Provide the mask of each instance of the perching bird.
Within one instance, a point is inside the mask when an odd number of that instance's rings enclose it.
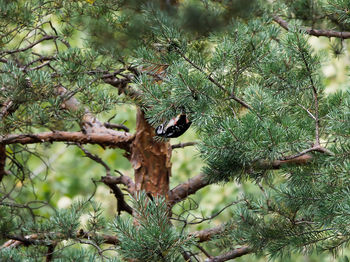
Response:
[[[155,131],[156,135],[161,137],[170,138],[175,138],[180,136],[186,132],[186,131],[190,126],[192,122],[189,121],[186,115],[186,114],[181,113],[183,114],[180,114],[176,117],[171,119],[165,127],[165,123],[162,124],[157,127]]]

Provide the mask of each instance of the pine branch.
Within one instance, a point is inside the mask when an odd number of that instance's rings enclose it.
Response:
[[[102,123],[92,114],[85,108],[85,113],[82,119],[82,122],[84,131],[90,134],[91,133],[109,134],[111,135],[120,136],[123,132],[116,131],[106,127],[103,123]],[[62,105],[63,108],[66,109],[73,111],[73,112],[78,110],[80,108],[80,104],[78,100],[74,97],[75,93],[74,92],[70,92],[60,85],[58,88],[57,86],[57,93],[61,96],[64,101]]]
[[[190,179],[186,182],[177,186],[171,190],[170,190],[168,194],[169,196],[169,202],[172,206],[179,202],[188,197],[189,195],[194,194],[199,190],[204,187],[210,184],[203,173],[200,174]]]
[[[5,237],[10,240],[5,242],[1,247],[0,245],[0,250],[4,248],[16,248],[20,246],[39,245],[43,245],[47,246],[49,244],[54,244],[60,241],[67,240],[69,239],[61,234],[55,234],[55,240],[49,243],[49,239],[52,239],[52,232],[49,237],[48,235],[43,233],[41,234],[33,234],[25,236],[21,236],[11,235]],[[88,239],[99,238],[103,240],[105,244],[118,245],[119,241],[115,236],[103,234],[92,234],[81,229],[76,233],[75,237],[78,239]]]
[[[12,134],[4,136],[0,136],[0,143],[7,145],[19,143],[20,144],[29,144],[49,142],[70,142],[84,144],[98,144],[104,146],[108,146],[113,148],[117,147],[125,150],[130,152],[130,146],[134,138],[134,135],[125,132],[115,131],[111,134],[107,133],[92,133],[86,134],[82,132],[52,131],[54,132],[46,132],[34,134]]]
[[[243,246],[243,247],[238,248],[230,251],[224,254],[206,260],[206,262],[221,262],[240,257],[247,254],[252,253],[252,252],[251,248],[247,246]]]
[[[252,171],[251,169],[279,169],[282,165],[291,164],[301,164],[303,165],[309,163],[312,158],[312,156],[306,153],[314,151],[325,153],[332,155],[333,153],[326,149],[320,146],[318,146],[303,151],[297,154],[290,156],[285,157],[278,160],[271,161],[265,160],[259,160],[254,163],[249,167],[246,170],[248,173]],[[190,179],[186,182],[178,185],[176,187],[169,191],[169,202],[172,206],[181,201],[187,198],[189,195],[194,194],[199,190],[206,186],[212,184],[206,178],[205,174],[202,173]]]
[[[350,38],[350,32],[342,32],[331,30],[316,29],[310,28],[305,28],[306,33],[313,36],[320,37],[320,36],[341,38],[342,39],[346,39]],[[273,20],[277,23],[283,28],[288,31],[289,30],[289,26],[288,22],[284,20],[280,17],[276,15],[276,16],[273,17]]]
[[[189,233],[189,236],[195,237],[198,241],[199,242],[205,242],[211,240],[214,236],[222,234],[225,230],[225,226],[224,225],[221,225],[211,228],[193,232]]]
[[[133,179],[125,175],[122,175],[118,177],[112,176],[107,176],[101,177],[101,181],[106,184],[121,184],[126,186],[127,187],[127,191],[132,195],[134,194],[135,190],[135,185]]]

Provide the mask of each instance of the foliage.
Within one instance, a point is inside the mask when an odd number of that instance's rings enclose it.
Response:
[[[58,261],[115,261],[133,259],[137,261],[182,261],[188,257],[213,259],[207,254],[197,255],[200,239],[187,231],[203,229],[201,223],[213,220],[225,210],[230,213],[222,225],[222,230],[205,246],[213,257],[239,247],[258,254],[278,258],[295,253],[331,251],[335,254],[349,243],[350,110],[350,89],[329,92],[330,79],[322,73],[329,54],[315,49],[312,35],[331,37],[335,30],[345,35],[331,41],[327,51],[339,59],[347,55],[346,36],[349,30],[349,1],[297,0],[253,1],[117,1],[113,0],[79,1],[13,1],[1,0],[0,5],[0,225],[1,243],[6,245],[9,238],[25,245],[17,248],[0,248],[0,260],[23,261],[37,261],[43,259]],[[249,190],[242,190],[238,201],[216,209],[208,216],[199,213],[197,202],[189,198],[172,209],[171,196],[151,196],[141,191],[129,196],[118,195],[118,186],[110,187],[118,202],[118,213],[122,199],[132,203],[132,217],[119,216],[115,218],[115,203],[110,201],[110,207],[102,206],[110,196],[105,188],[97,184],[103,182],[101,174],[109,176],[114,169],[130,170],[136,164],[127,162],[133,152],[126,151],[124,161],[121,151],[103,150],[107,145],[82,147],[82,141],[64,141],[68,148],[46,143],[63,140],[41,140],[34,136],[38,133],[56,135],[63,131],[88,137],[98,124],[98,132],[107,125],[96,118],[119,126],[125,132],[107,131],[114,136],[130,133],[122,121],[133,118],[130,104],[142,108],[149,123],[154,127],[184,112],[192,123],[192,128],[196,133],[198,155],[204,163],[203,173],[206,183],[249,185]],[[60,194],[72,197],[82,195],[90,199],[76,202],[68,208],[58,209]],[[56,173],[67,173],[56,177],[53,170],[44,173],[36,168],[54,167],[61,153],[63,162]],[[78,159],[84,156],[96,161],[93,167]],[[42,145],[27,145],[20,139],[28,139]],[[180,174],[175,172],[173,181],[180,182]],[[126,123],[133,129],[135,120]],[[99,200],[98,190],[105,192]],[[211,190],[205,192],[213,198]],[[348,86],[347,78],[342,84]]]
[[[169,212],[165,199],[160,197],[150,200],[144,192],[140,192],[133,201],[135,216],[135,222],[131,219],[127,220],[117,217],[116,221],[113,224],[112,230],[115,231],[121,243],[119,251],[123,258],[128,259],[135,259],[147,261],[181,261],[181,255],[194,241],[186,235],[178,233],[169,221]]]

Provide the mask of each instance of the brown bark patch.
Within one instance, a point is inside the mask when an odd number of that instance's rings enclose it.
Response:
[[[157,142],[154,138],[155,134],[154,129],[146,120],[142,111],[139,108],[137,113],[136,134],[132,146],[131,163],[134,169],[135,175],[135,187],[136,191],[143,190],[155,196],[160,195],[167,197],[168,199],[169,183],[169,178],[171,174],[171,146],[169,142]]]

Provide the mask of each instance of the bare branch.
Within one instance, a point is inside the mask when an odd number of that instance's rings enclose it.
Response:
[[[350,38],[350,32],[342,32],[331,30],[316,29],[310,28],[306,28],[303,30],[305,30],[307,34],[318,37],[322,36],[329,37],[334,37],[343,39],[347,39]],[[273,19],[276,22],[287,31],[289,30],[289,26],[288,22],[284,20],[280,17],[278,16],[274,16]]]
[[[124,198],[124,194],[123,193],[118,186],[114,183],[110,183],[109,176],[107,176],[101,178],[101,182],[102,182],[110,188],[115,196],[118,202],[117,205],[117,211],[119,216],[121,212],[121,211],[125,211],[130,214],[132,215],[133,211],[133,210],[126,202]]]
[[[106,133],[92,133],[86,134],[82,132],[75,132],[57,131],[52,132],[46,132],[34,134],[12,134],[4,136],[0,136],[0,143],[5,144],[28,144],[50,142],[71,142],[83,144],[97,144],[114,148],[115,147],[121,148],[127,151],[130,151],[130,145],[134,138],[134,135],[124,132],[116,131],[112,134]]]
[[[85,112],[85,113],[82,119],[83,128],[85,132],[89,134],[93,133],[106,134],[110,134],[110,135],[119,137],[121,135],[119,134],[131,135],[124,132],[121,132],[110,129],[104,126],[104,124],[99,121],[94,115],[89,112],[87,108],[84,108]],[[62,105],[63,108],[73,111],[73,112],[78,110],[81,106],[79,102],[76,98],[74,98],[75,93],[67,91],[63,86],[59,86],[58,88],[57,86],[57,93],[61,96],[64,101]]]
[[[200,174],[190,179],[186,182],[177,186],[171,190],[169,192],[169,202],[172,206],[173,205],[181,201],[186,198],[190,195],[195,193],[202,188],[210,184],[207,179],[206,179],[204,174]]]
[[[124,198],[124,195],[118,186],[114,183],[107,183],[108,179],[105,180],[101,179],[101,181],[107,185],[111,189],[117,200],[117,211],[119,216],[121,212],[121,211],[125,211],[129,213],[130,214],[132,214],[132,209],[126,202]],[[82,146],[78,144],[78,147],[80,147],[86,155],[88,157],[98,163],[102,165],[103,165],[106,170],[106,174],[105,178],[111,177],[110,172],[110,167],[98,156],[91,153],[83,147]]]
[[[251,248],[247,246],[243,246],[243,247],[238,248],[230,251],[224,254],[206,260],[206,262],[221,262],[240,257],[247,254],[252,253],[252,249]]]
[[[171,149],[182,148],[189,146],[192,146],[197,144],[197,142],[185,142],[187,143],[183,143],[175,144],[171,146],[173,148]]]

